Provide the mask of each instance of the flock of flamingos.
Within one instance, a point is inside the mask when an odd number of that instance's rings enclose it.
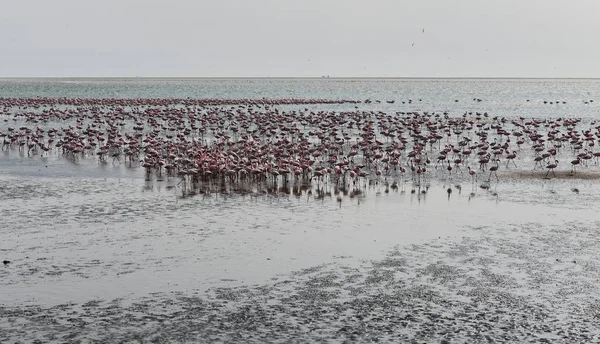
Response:
[[[368,109],[380,101],[284,99],[279,100],[159,99],[8,98],[0,98],[0,136],[2,151],[27,157],[61,156],[78,163],[81,159],[96,159],[99,164],[123,165],[133,168],[143,168],[148,179],[180,178],[178,186],[186,190],[217,191],[280,190],[311,191],[313,186],[329,185],[340,191],[354,193],[370,184],[396,190],[409,183],[413,190],[436,180],[490,184],[524,171],[541,178],[577,177],[581,173],[591,173],[593,165],[597,165],[600,151],[593,149],[600,138],[600,126],[574,118],[537,119],[520,117],[508,118],[477,112],[450,114],[446,112],[386,112]]]

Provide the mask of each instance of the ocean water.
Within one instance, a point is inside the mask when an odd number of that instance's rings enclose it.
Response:
[[[530,178],[534,156],[523,153],[514,168],[503,163],[499,180],[474,182],[466,172],[448,176],[443,168],[430,167],[431,179],[425,187],[397,177],[399,188],[391,190],[380,180],[365,183],[360,195],[347,194],[331,186],[311,185],[318,192],[187,193],[178,178],[147,178],[142,167],[120,163],[101,164],[93,157],[73,161],[54,151],[43,157],[5,148],[0,153],[0,258],[11,262],[0,267],[0,341],[178,342],[353,341],[483,341],[524,341],[543,340],[572,342],[597,340],[600,269],[597,215],[600,193],[595,163],[583,168],[584,177],[542,179],[539,173]],[[133,79],[34,79],[0,80],[0,98],[95,98],[342,99],[363,101],[357,104],[280,105],[281,109],[320,111],[435,112],[459,117],[466,113],[486,112],[492,117],[549,119],[582,118],[582,128],[593,129],[600,118],[600,80],[302,79]],[[0,116],[0,132],[29,123],[11,120],[14,109]],[[561,172],[568,172],[571,153],[566,149],[559,154]],[[73,124],[52,122],[41,126],[59,127]]]
[[[598,101],[592,104],[588,101],[600,98],[600,80],[592,79],[182,79],[154,79],[134,78],[130,79],[24,79],[0,80],[0,96],[5,97],[63,97],[86,98],[203,98],[230,99],[258,99],[265,98],[278,99],[293,98],[316,99],[382,100],[381,104],[371,103],[371,108],[387,111],[447,111],[458,114],[468,111],[486,111],[498,116],[559,117],[570,116],[586,118],[596,118],[600,109]],[[384,100],[395,100],[395,104],[386,104]],[[480,103],[473,99],[481,99]]]

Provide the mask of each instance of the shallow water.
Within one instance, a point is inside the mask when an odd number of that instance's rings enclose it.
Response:
[[[103,342],[158,342],[373,341],[525,342],[529,341],[588,342],[598,341],[599,277],[597,219],[600,197],[598,179],[568,178],[523,178],[513,172],[527,170],[526,164],[500,172],[498,180],[472,182],[468,176],[455,175],[450,182],[443,170],[433,170],[429,188],[402,181],[398,190],[387,191],[383,183],[368,185],[359,196],[336,194],[334,186],[313,184],[313,189],[322,188],[325,196],[257,192],[188,194],[176,178],[145,180],[142,168],[116,164],[99,165],[95,159],[70,160],[53,153],[47,157],[20,155],[13,150],[0,153],[0,208],[1,228],[0,257],[12,262],[0,267],[0,342],[73,342],[80,340]],[[592,99],[599,83],[592,81],[430,81],[344,81],[327,91],[329,81],[274,81],[276,87],[269,81],[168,81],[133,81],[75,81],[73,86],[28,80],[18,87],[11,83],[7,95],[56,95],[105,96],[114,91],[126,96],[168,96],[161,92],[191,96],[198,83],[221,89],[225,98],[256,97],[248,88],[266,89],[273,98],[281,94],[281,83],[289,83],[292,96],[330,98],[338,94],[346,98],[387,98],[397,92],[398,85],[432,95],[439,91],[446,100],[426,100],[441,107],[454,106],[455,93],[485,99],[472,105],[493,113],[504,113],[525,98]],[[530,108],[521,104],[514,116],[531,112],[544,117],[559,112],[548,105],[537,104]],[[570,115],[595,117],[596,104],[577,104]],[[514,89],[504,97],[497,96],[502,88]],[[219,97],[215,90],[197,95]],[[498,103],[486,103],[487,95]]]
[[[328,310],[336,301],[352,312],[361,312],[359,305],[336,300],[344,294],[384,297],[380,284],[393,283],[386,266],[395,266],[388,256],[400,256],[402,270],[421,282],[393,282],[394,288],[420,303],[425,294],[396,288],[417,288],[431,269],[434,278],[418,288],[434,289],[436,300],[460,303],[445,311],[429,310],[456,320],[456,312],[475,295],[485,298],[505,289],[504,283],[491,291],[468,279],[467,266],[477,278],[510,279],[509,296],[546,302],[562,291],[549,288],[550,295],[541,295],[527,274],[546,279],[556,278],[554,270],[516,270],[511,254],[523,254],[523,246],[536,252],[557,251],[554,259],[596,264],[591,252],[595,241],[586,242],[586,249],[563,247],[564,243],[551,229],[556,227],[563,239],[575,225],[591,235],[597,223],[580,224],[581,219],[594,219],[600,199],[596,186],[582,180],[502,180],[485,190],[464,180],[459,189],[454,183],[449,197],[444,182],[434,182],[425,195],[408,183],[387,194],[381,186],[370,186],[361,197],[344,196],[339,204],[334,196],[321,199],[306,195],[209,195],[184,196],[175,178],[161,182],[144,180],[142,171],[116,166],[103,169],[91,162],[68,176],[59,168],[55,174],[38,159],[4,156],[0,181],[3,202],[0,210],[5,226],[0,252],[13,263],[0,269],[2,292],[0,299],[5,317],[3,338],[77,339],[98,336],[98,340],[135,340],[127,334],[137,331],[139,338],[169,338],[176,341],[199,339],[178,337],[174,334],[191,330],[182,319],[169,323],[176,328],[156,332],[159,308],[169,320],[184,316],[190,303],[212,316],[223,317],[244,304],[259,305],[264,297],[297,310],[296,316],[303,321],[319,308],[308,299],[326,297]],[[314,320],[321,334],[299,332],[306,338],[346,338],[344,333],[357,319],[340,316],[339,320]],[[275,333],[265,329],[265,337],[254,337],[256,341],[297,336],[288,322]],[[376,328],[348,331],[347,338],[391,338]],[[129,322],[149,321],[147,331],[120,326],[122,314],[136,314]],[[233,341],[252,341],[254,331],[246,328],[247,337],[235,337],[229,330],[215,331],[215,336]],[[374,317],[390,317],[390,307],[365,301]],[[85,331],[66,338],[56,335],[70,331],[72,321],[87,323]],[[102,316],[113,331],[101,336],[93,319]],[[465,278],[465,295],[455,295],[456,280]],[[30,333],[7,331],[19,323],[36,330]],[[267,318],[248,316],[253,326],[267,326]],[[16,169],[35,170],[36,165],[46,176],[15,173]],[[463,251],[465,246],[487,251],[484,258]],[[269,310],[269,318],[283,316],[290,310]],[[418,331],[410,330],[402,338],[419,338]],[[593,288],[597,280],[587,278],[585,288]],[[213,311],[199,306],[207,302],[215,302]],[[222,323],[237,326],[235,319],[222,319]],[[46,316],[56,319],[49,323],[39,320]],[[571,191],[573,184],[581,188],[579,194]],[[500,265],[498,269],[488,270],[491,263]],[[500,254],[508,244],[511,252]],[[478,338],[459,334],[455,338]],[[11,313],[18,309],[33,313]],[[298,299],[286,299],[299,292]],[[426,325],[424,318],[414,324]],[[531,263],[519,257],[521,264]]]

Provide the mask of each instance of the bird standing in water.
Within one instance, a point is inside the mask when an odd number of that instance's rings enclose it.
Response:
[[[554,169],[556,168],[558,164],[558,160],[555,160],[555,162],[548,165],[546,167],[548,170],[545,176],[545,179],[547,179],[550,172],[551,170],[552,172],[554,177],[556,177]]]
[[[496,165],[489,167],[490,173],[488,180],[489,182],[491,179],[491,175],[494,174],[495,174],[497,180],[499,180],[497,173],[497,171],[499,167],[500,159],[495,159]]]

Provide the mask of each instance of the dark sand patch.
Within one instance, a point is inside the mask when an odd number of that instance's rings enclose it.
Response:
[[[547,171],[505,171],[498,172],[498,178],[505,178],[525,180],[536,179],[559,179],[586,180],[600,180],[600,172],[578,171],[574,173],[570,171],[557,171],[553,174],[551,171],[547,176]],[[492,179],[495,179],[494,175],[492,175]]]

